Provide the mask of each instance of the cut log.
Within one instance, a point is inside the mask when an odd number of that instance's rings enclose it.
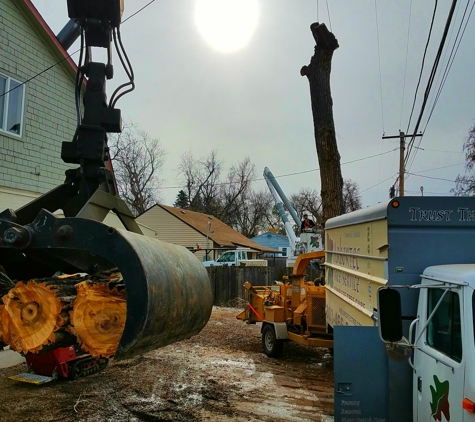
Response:
[[[97,358],[102,357],[108,358],[114,355],[117,348],[124,329],[126,317],[126,303],[125,290],[115,287],[111,290],[111,285],[102,283],[98,284],[88,281],[84,281],[77,285],[77,297],[73,304],[73,308],[70,314],[70,319],[71,323],[69,330],[76,335],[82,349]],[[113,281],[119,282],[122,278],[117,278]]]
[[[65,323],[61,316],[62,304],[60,299],[56,297],[56,292],[44,283],[38,284],[34,281],[30,281],[26,284],[19,282],[2,298],[4,306],[0,308],[0,329],[2,340],[14,350],[21,353],[37,353],[42,347],[55,341],[54,332]]]
[[[111,271],[92,276],[78,274],[57,276],[39,280],[30,280],[27,284],[19,282],[3,296],[3,305],[0,305],[0,341],[8,345],[14,350],[23,354],[44,352],[55,348],[74,344],[78,341],[91,349],[95,353],[96,347],[100,356],[107,357],[113,355],[119,343],[125,323],[126,314],[125,299],[125,289],[120,272]],[[72,330],[70,318],[73,303],[77,303],[79,309],[76,323],[78,330]],[[97,303],[88,304],[83,301],[100,301],[106,309],[101,309]],[[103,337],[91,330],[91,325],[97,326]],[[82,334],[78,340],[74,337],[78,331]],[[107,343],[97,348],[98,343],[104,340]],[[98,337],[95,341],[89,337],[92,335]],[[81,286],[78,294],[77,286]],[[85,311],[89,315],[81,315]]]

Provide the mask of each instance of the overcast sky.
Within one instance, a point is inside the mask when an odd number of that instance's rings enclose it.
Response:
[[[325,23],[338,39],[340,48],[335,51],[332,62],[331,85],[334,117],[343,176],[358,183],[364,207],[387,199],[389,187],[396,181],[399,163],[398,139],[382,140],[382,136],[396,135],[407,129],[434,7],[434,0],[377,1],[373,0],[257,0],[258,12],[257,24],[246,46],[236,51],[224,53],[213,48],[200,33],[195,20],[195,0],[156,0],[121,26],[122,39],[135,72],[136,90],[117,102],[125,120],[134,122],[151,136],[159,139],[168,154],[163,175],[162,202],[172,206],[181,185],[176,170],[183,152],[191,151],[198,159],[216,149],[225,169],[249,156],[255,165],[258,179],[253,186],[256,190],[267,189],[261,175],[265,166],[270,167],[288,197],[302,188],[321,189],[314,139],[308,80],[300,75],[300,67],[309,63],[315,45],[309,26],[316,21]],[[475,26],[471,17],[429,122],[428,117],[441,82],[468,0],[459,0],[420,129],[425,131],[416,154],[412,153],[406,181],[406,195],[429,195],[449,195],[458,174],[464,173],[463,142],[474,122],[475,77],[474,66]],[[409,133],[413,130],[421,108],[421,102],[442,36],[451,3],[447,0],[439,3]],[[54,32],[58,33],[68,20],[66,0],[32,0]],[[151,0],[125,0],[123,21]],[[111,94],[114,86],[126,80],[116,56],[114,62],[116,74],[107,91]]]

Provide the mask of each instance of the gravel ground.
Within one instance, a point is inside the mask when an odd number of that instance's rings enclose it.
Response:
[[[40,386],[9,380],[8,376],[24,372],[27,366],[23,364],[0,370],[0,421],[6,421],[178,421],[266,421],[270,422],[291,421],[333,421],[333,379],[332,362],[325,359],[326,349],[309,348],[290,342],[285,345],[284,355],[280,360],[271,359],[262,353],[260,325],[250,325],[235,319],[240,309],[215,307],[209,322],[199,335],[132,359],[110,363],[104,371],[76,381],[60,380]]]

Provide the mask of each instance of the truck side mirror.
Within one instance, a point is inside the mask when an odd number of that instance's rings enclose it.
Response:
[[[381,338],[386,342],[399,342],[403,337],[400,294],[398,290],[387,288],[383,288],[378,290],[379,329]]]

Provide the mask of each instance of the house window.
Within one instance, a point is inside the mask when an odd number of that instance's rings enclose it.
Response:
[[[6,132],[21,136],[24,102],[24,85],[17,81],[4,75],[0,75],[0,130]]]
[[[279,247],[279,250],[283,251],[282,252],[281,256],[283,257],[287,257],[288,255],[288,248],[286,247]]]

